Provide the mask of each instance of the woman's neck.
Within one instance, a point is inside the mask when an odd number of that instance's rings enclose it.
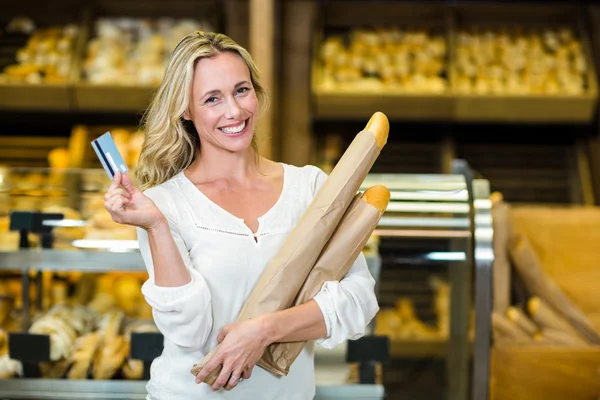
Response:
[[[259,172],[259,161],[253,148],[248,148],[245,152],[232,153],[224,151],[220,152],[205,151],[198,155],[193,163],[186,169],[186,174],[191,181],[197,183],[208,182],[212,182],[220,180],[235,181],[246,181],[255,177]]]

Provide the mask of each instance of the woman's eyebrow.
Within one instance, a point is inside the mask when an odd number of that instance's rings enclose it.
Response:
[[[207,95],[211,95],[220,93],[221,91],[217,89],[216,89],[205,92],[202,96],[202,98],[206,97]],[[237,88],[245,84],[249,84],[249,82],[244,80],[244,81],[239,82],[233,87],[236,88]]]

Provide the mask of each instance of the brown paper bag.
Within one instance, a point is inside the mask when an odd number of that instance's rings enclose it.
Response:
[[[365,129],[358,134],[343,155],[306,210],[298,223],[288,236],[277,253],[269,263],[238,317],[238,322],[261,315],[291,307],[311,270],[357,193],[359,188],[378,156],[387,139],[389,125],[385,116],[381,113],[376,113],[367,124],[367,128],[374,126],[374,132]],[[213,348],[201,362],[193,367],[191,373],[195,375],[216,352]],[[216,380],[219,371],[215,371],[205,379],[206,383]]]
[[[326,281],[341,280],[348,272],[358,257],[378,223],[385,209],[381,210],[363,200],[364,194],[358,194],[342,219],[337,229],[313,268],[294,302],[294,306],[302,304],[315,297]],[[262,357],[256,364],[276,375],[288,375],[290,367],[302,350],[306,342],[291,342],[289,343],[274,343],[267,347]]]

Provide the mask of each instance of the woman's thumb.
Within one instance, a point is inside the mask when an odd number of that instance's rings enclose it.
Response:
[[[135,194],[138,190],[133,183],[127,173],[123,174],[122,173],[121,184],[130,194]]]

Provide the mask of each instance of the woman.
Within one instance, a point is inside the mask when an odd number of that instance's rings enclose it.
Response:
[[[235,322],[239,313],[264,269],[299,219],[326,178],[325,173],[313,166],[297,167],[272,161],[258,155],[254,130],[261,111],[267,107],[267,96],[256,67],[247,51],[223,34],[197,32],[184,38],[174,50],[163,81],[148,111],[145,123],[145,140],[140,157],[138,175],[144,193],[137,189],[127,175],[116,175],[106,194],[105,206],[116,222],[137,226],[140,249],[150,276],[141,289],[147,301],[152,306],[155,322],[165,339],[163,354],[152,363],[147,399],[222,399],[312,399],[315,393],[313,347],[315,342],[329,349],[347,340],[360,337],[378,310],[373,280],[362,254],[342,281],[326,282],[317,296],[301,305],[244,322]],[[270,342],[309,341],[293,365],[288,376],[276,377],[261,368],[253,368]],[[218,351],[196,378],[190,374],[191,367],[219,344]],[[206,375],[221,364],[223,369],[212,387],[201,382]]]

